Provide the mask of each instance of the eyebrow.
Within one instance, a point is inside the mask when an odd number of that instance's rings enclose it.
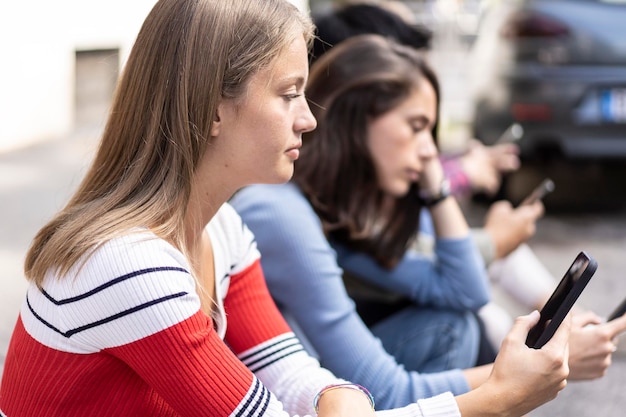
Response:
[[[298,88],[305,85],[305,78],[301,76],[288,76],[277,80],[278,84],[282,86],[285,85],[290,85],[295,84]]]
[[[432,121],[430,117],[424,114],[416,114],[408,117],[409,120],[412,121],[417,121],[424,122],[428,123]]]

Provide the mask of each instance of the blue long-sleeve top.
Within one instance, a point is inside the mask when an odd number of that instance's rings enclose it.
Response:
[[[372,257],[365,253],[353,250],[343,245],[331,240],[331,245],[337,254],[338,265],[344,270],[378,287],[407,298],[418,305],[445,308],[460,311],[477,311],[489,301],[489,286],[483,259],[472,238],[457,239],[439,238],[435,240],[434,255],[413,249],[409,249],[397,265],[391,269],[383,267]],[[429,214],[424,210],[420,219],[420,232],[426,235],[434,236],[434,229]]]
[[[353,302],[347,293],[342,280],[342,269],[338,266],[336,254],[323,233],[321,222],[308,201],[293,183],[278,185],[253,185],[241,190],[232,198],[231,203],[255,235],[260,252],[262,265],[271,294],[282,311],[294,320],[301,334],[311,345],[323,365],[337,376],[365,386],[373,393],[381,410],[403,406],[420,399],[449,391],[456,395],[469,391],[469,386],[461,370],[456,370],[427,374],[408,371],[386,352],[378,339],[370,332],[357,313]],[[487,299],[486,278],[478,272],[471,272],[467,262],[455,259],[459,245],[471,246],[469,235],[467,238],[440,242],[437,249],[440,261],[423,260],[432,266],[425,270],[431,274],[415,278],[426,283],[419,286],[423,299],[446,300],[451,305],[474,299],[473,306],[482,303]],[[439,274],[449,269],[435,266],[441,264],[444,259],[465,270],[465,275],[457,272],[449,277]],[[461,279],[462,274],[464,283],[450,282]],[[455,292],[460,287],[463,293]]]

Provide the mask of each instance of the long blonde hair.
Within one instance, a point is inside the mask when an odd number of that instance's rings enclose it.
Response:
[[[159,0],[145,20],[134,45],[117,88],[105,129],[95,158],[80,186],[68,203],[35,237],[25,259],[25,276],[40,285],[50,268],[60,276],[64,275],[97,245],[138,227],[148,227],[158,236],[171,242],[187,254],[183,224],[193,176],[202,155],[207,149],[212,124],[220,98],[241,98],[251,76],[271,63],[294,38],[302,34],[309,45],[312,39],[313,27],[309,19],[286,0]]]

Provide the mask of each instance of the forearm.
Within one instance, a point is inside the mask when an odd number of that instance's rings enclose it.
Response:
[[[472,390],[477,388],[485,382],[488,378],[492,370],[493,365],[491,364],[481,366],[467,369],[463,370],[463,373],[469,385]]]
[[[483,228],[471,228],[471,234],[472,238],[482,258],[484,263],[487,267],[495,260],[495,256],[496,252],[495,245],[492,238],[487,231]]]
[[[490,390],[479,387],[469,392],[455,397],[460,412],[463,417],[510,417],[513,415],[501,406],[506,403],[506,393],[491,392]]]
[[[375,405],[374,400],[366,389],[357,385],[351,384],[340,384],[326,387],[322,389],[314,401],[314,403],[318,417],[327,416],[339,417],[344,416],[350,417],[355,415],[362,416],[375,416],[374,409]]]
[[[404,407],[391,410],[379,411],[376,413],[378,417],[462,417],[455,399],[449,392],[428,398],[419,400]]]
[[[459,239],[438,239],[435,248],[436,257],[428,256],[410,249],[395,268],[390,269],[384,268],[374,259],[365,253],[353,251],[345,246],[337,244],[333,245],[340,265],[344,270],[376,286],[404,296],[421,305],[427,305],[458,310],[477,310],[489,300],[489,287],[485,269],[481,259],[470,237]]]
[[[436,236],[440,238],[461,238],[467,236],[469,233],[469,228],[465,218],[455,198],[451,196],[430,208],[430,212],[435,230]]]
[[[499,285],[505,292],[513,297],[517,302],[530,309],[541,309],[549,297],[556,286],[557,282],[555,278],[541,262],[528,245],[523,244],[503,259],[495,261],[489,269],[489,276],[493,281],[497,281]]]

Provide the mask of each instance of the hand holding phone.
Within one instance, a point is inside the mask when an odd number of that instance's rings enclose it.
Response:
[[[577,256],[567,271],[551,296],[541,310],[539,322],[530,330],[526,342],[527,346],[538,349],[548,342],[564,319],[597,269],[597,261],[582,250]]]
[[[519,204],[520,206],[530,204],[534,204],[536,201],[541,200],[548,194],[554,191],[555,187],[554,182],[550,178],[546,178]]]

